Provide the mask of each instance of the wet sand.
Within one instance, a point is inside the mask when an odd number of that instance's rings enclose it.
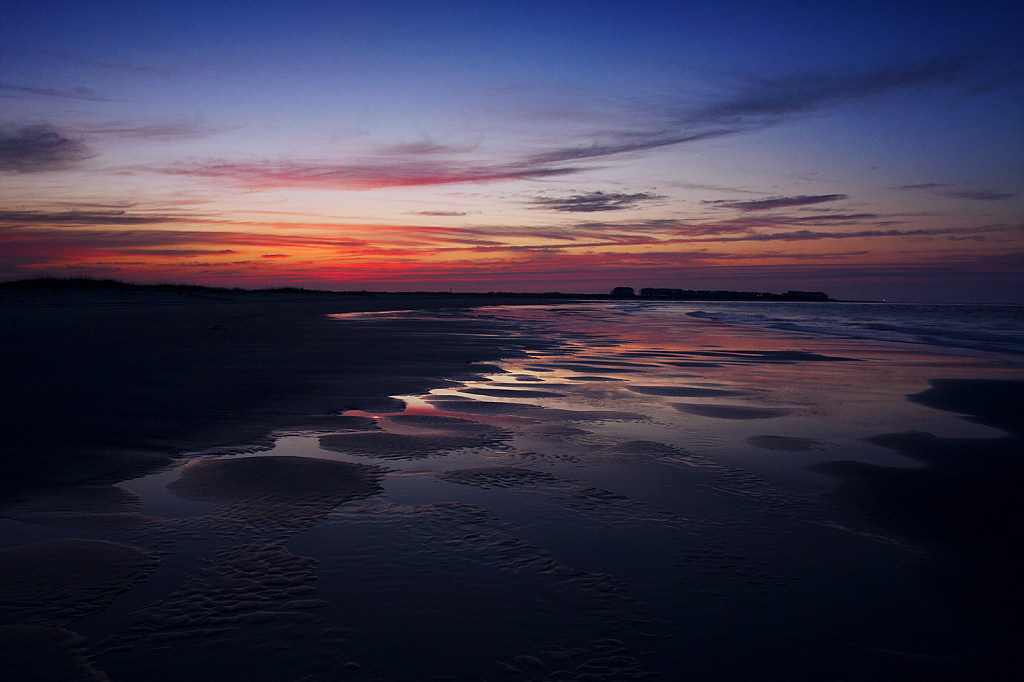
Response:
[[[355,295],[312,293],[198,293],[74,291],[14,292],[0,292],[0,342],[4,351],[5,408],[0,413],[0,431],[4,438],[4,475],[0,481],[0,500],[13,500],[29,491],[73,484],[113,483],[164,466],[183,453],[264,442],[274,428],[327,428],[342,411],[394,409],[402,404],[387,396],[420,392],[494,369],[483,364],[518,352],[543,340],[507,337],[497,343],[488,336],[496,331],[484,321],[467,317],[437,326],[399,319],[347,324],[344,330],[325,315],[361,311],[445,308],[489,304],[537,302],[529,299],[393,295]]]
[[[3,347],[14,362],[11,406],[6,410],[0,563],[5,579],[0,620],[0,662],[26,679],[192,680],[644,680],[648,679],[757,680],[1015,679],[1002,673],[1020,660],[1014,576],[1024,386],[1018,364],[887,346],[751,333],[700,322],[643,328],[596,305],[459,312],[452,307],[507,301],[299,294],[133,295],[90,293],[5,301]],[[325,315],[395,309],[419,312],[331,318]]]
[[[1024,516],[1019,507],[1024,472],[1024,381],[998,380],[936,379],[928,390],[909,396],[910,400],[933,408],[958,413],[968,420],[1007,432],[1002,438],[942,438],[923,432],[880,434],[869,441],[924,464],[921,468],[897,469],[858,462],[824,462],[807,467],[838,479],[838,486],[827,495],[833,502],[931,550],[914,569],[956,610],[977,623],[988,637],[988,645],[950,660],[909,658],[896,652],[874,651],[865,663],[864,679],[891,665],[921,665],[933,679],[998,678],[1024,661],[1024,626],[1019,622],[1024,600],[1018,586],[1020,539],[1024,533]]]

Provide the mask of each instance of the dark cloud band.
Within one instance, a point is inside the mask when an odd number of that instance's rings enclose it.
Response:
[[[72,91],[25,86],[17,86],[0,84],[0,93],[7,93],[1,96],[20,98],[30,95],[89,101],[109,102],[118,101],[98,96],[90,88],[77,87]]]
[[[530,202],[537,207],[561,212],[594,212],[619,210],[631,208],[640,203],[661,200],[663,196],[650,193],[606,193],[599,191],[577,194],[563,198],[537,197]]]
[[[996,201],[1015,197],[1016,193],[1008,193],[985,190],[979,190],[975,191],[955,191],[943,192],[942,195],[950,198],[971,200],[976,201]]]
[[[65,169],[91,156],[90,150],[83,142],[69,138],[60,132],[45,126],[27,126],[12,130],[0,129],[0,172],[30,173]]]
[[[849,195],[843,194],[829,194],[825,195],[803,195],[786,197],[784,196],[772,197],[765,199],[745,201],[717,200],[705,201],[701,203],[747,211],[757,211],[804,206],[847,199]]]

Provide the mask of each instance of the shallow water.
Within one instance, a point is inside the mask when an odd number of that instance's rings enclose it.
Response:
[[[116,524],[70,510],[23,508],[18,526],[73,523],[95,537],[165,553],[163,566],[104,610],[67,626],[90,637],[90,659],[113,680],[180,680],[201,680],[474,679],[672,679],[870,679],[876,649],[926,657],[977,650],[987,635],[931,593],[912,568],[926,550],[919,545],[823,499],[835,482],[805,466],[844,459],[909,470],[922,464],[864,439],[886,433],[924,431],[943,438],[1001,438],[1004,432],[906,400],[938,377],[1022,378],[1019,354],[989,339],[984,344],[910,343],[890,332],[853,340],[816,307],[627,303],[483,309],[473,313],[559,340],[558,348],[507,360],[499,373],[422,395],[403,397],[405,411],[379,414],[348,412],[349,428],[328,432],[280,432],[271,449],[218,454],[119,485],[142,519]],[[169,484],[206,462],[229,459],[237,475],[253,473],[244,461],[271,456],[275,466],[244,505],[215,479],[189,489]],[[320,503],[291,481],[288,461],[337,461],[337,472],[370,477],[344,501]],[[446,313],[388,312],[443,326]],[[870,328],[859,308],[846,326]]]

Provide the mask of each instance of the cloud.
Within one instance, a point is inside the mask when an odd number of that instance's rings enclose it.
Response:
[[[67,52],[58,50],[39,50],[39,52],[72,63],[91,66],[108,69],[158,75],[174,75],[178,72],[171,70],[158,68],[127,62],[115,62],[103,60],[80,57],[75,56]]]
[[[570,162],[592,160],[718,138],[777,125],[792,118],[871,97],[912,89],[949,87],[959,83],[978,81],[979,60],[948,58],[877,66],[872,69],[853,69],[795,74],[772,79],[751,77],[735,83],[731,91],[695,104],[692,98],[683,103],[627,111],[630,121],[647,120],[649,125],[630,124],[624,128],[595,136],[587,144],[564,144],[493,163],[468,163],[457,156],[478,146],[442,144],[431,139],[381,146],[371,158],[341,161],[265,160],[198,160],[152,169],[166,174],[218,179],[256,189],[291,187],[356,190],[545,178],[573,174],[586,169]],[[582,201],[547,205],[555,211],[614,210],[627,207],[599,201],[587,202],[584,194]],[[735,202],[735,208],[751,211],[798,204],[770,204],[787,198],[766,199],[759,209],[756,202]],[[846,197],[826,194],[828,201]]]
[[[701,226],[681,226],[674,232],[685,241],[691,243],[710,242],[708,243],[793,241],[843,240],[847,239],[904,238],[938,237],[953,236],[962,240],[978,235],[1011,231],[1017,227],[1003,224],[966,227],[920,228],[912,229],[865,229],[853,231],[819,231],[804,229],[795,229],[766,232],[753,228],[731,232],[724,230],[720,231]]]
[[[108,265],[131,266],[139,272],[156,265],[174,268],[167,258],[182,258],[211,257],[216,260],[252,249],[276,253],[289,249],[298,249],[302,252],[314,251],[319,257],[337,260],[337,254],[358,254],[369,247],[366,241],[344,237],[321,238],[305,236],[285,237],[278,235],[255,234],[246,230],[206,231],[183,229],[163,229],[146,226],[134,230],[85,226],[69,229],[65,226],[16,226],[0,227],[0,273],[8,272],[10,276],[22,276],[26,272],[52,271],[53,267],[79,266],[84,267],[100,267]],[[122,262],[125,255],[135,256],[130,262]]]
[[[979,74],[979,61],[963,58],[935,58],[911,63],[881,65],[871,69],[801,73],[775,78],[747,78],[726,95],[701,105],[683,104],[651,109],[646,113],[661,123],[653,126],[606,135],[604,140],[543,152],[529,157],[529,162],[540,164],[597,158],[632,152],[637,152],[720,137],[777,125],[795,116],[837,107],[847,103],[903,90],[951,86],[959,82],[992,78],[987,74]]]
[[[986,190],[979,190],[977,191],[949,191],[940,193],[945,197],[981,201],[994,201],[1006,199],[1016,196],[1016,193],[1005,193]]]
[[[76,87],[73,91],[57,90],[58,89],[7,85],[0,84],[0,93],[21,93],[19,94],[0,94],[3,97],[19,97],[25,95],[32,95],[54,97],[64,99],[107,102],[113,102],[119,100],[104,98],[97,95],[91,89],[83,87]]]
[[[387,154],[406,155],[424,155],[441,154],[462,153],[474,150],[479,146],[479,141],[462,145],[438,143],[429,138],[420,141],[408,143],[401,143],[383,146],[380,151]]]
[[[730,98],[704,106],[680,116],[681,121],[698,123],[711,121],[720,123],[729,122],[757,123],[774,122],[775,118],[796,113],[808,113],[865,98],[895,91],[936,86],[947,86],[970,76],[976,60],[953,58],[934,58],[906,64],[885,64],[866,70],[811,72],[790,75],[779,78],[750,78],[741,92]]]
[[[66,137],[61,133],[44,125],[22,127],[15,130],[0,129],[0,172],[31,173],[66,169],[91,156],[90,150],[83,142]]]
[[[772,197],[765,199],[745,201],[719,200],[705,201],[701,203],[736,209],[744,211],[756,211],[803,206],[847,199],[849,195],[843,194],[828,194],[826,195],[804,195],[787,197],[783,196]]]
[[[786,229],[798,227],[837,227],[863,224],[875,227],[897,224],[903,222],[877,213],[816,213],[811,215],[773,214],[752,214],[724,220],[702,221],[665,221],[659,226],[652,226],[648,229],[674,230],[683,230],[688,234],[702,234],[707,235],[734,234],[765,229]]]
[[[115,252],[126,254],[135,255],[172,256],[185,257],[194,257],[204,255],[225,255],[238,253],[238,251],[230,249],[151,249],[125,248],[121,249],[114,249]]]
[[[464,183],[484,183],[505,180],[542,178],[574,173],[581,169],[569,167],[549,167],[530,164],[499,164],[474,166],[454,161],[441,161],[430,163],[400,160],[392,162],[375,160],[359,163],[339,163],[284,161],[241,162],[220,161],[181,163],[160,169],[165,174],[221,179],[259,189],[296,186],[332,189],[366,190],[393,187],[425,186]]]
[[[596,192],[577,194],[564,198],[536,197],[530,201],[537,207],[562,212],[593,212],[619,210],[632,208],[638,203],[663,199],[663,196],[650,193],[639,193],[631,194]]]
[[[947,183],[942,183],[930,182],[926,183],[900,186],[895,189],[904,190],[911,190],[934,189],[951,186]]]
[[[468,215],[466,212],[456,211],[430,210],[425,211],[411,211],[410,214],[417,215],[440,217],[455,217]]]
[[[974,96],[997,90],[1010,85],[1015,81],[1020,79],[1024,74],[1024,69],[1017,68],[992,75],[991,77],[969,88],[965,91],[965,95],[970,96]]]
[[[129,214],[115,211],[80,210],[59,212],[25,211],[0,214],[0,278],[69,271],[153,281],[167,281],[186,276],[193,282],[218,282],[235,286],[262,279],[261,285],[322,282],[349,288],[373,288],[385,282],[503,281],[501,285],[482,284],[481,290],[512,287],[551,278],[576,288],[630,272],[663,272],[667,282],[677,281],[681,267],[690,275],[706,266],[706,274],[727,278],[747,267],[813,265],[829,276],[838,276],[839,268],[878,267],[902,269],[922,260],[921,250],[902,251],[898,245],[913,240],[975,239],[989,234],[993,242],[1022,233],[1021,224],[925,229],[893,229],[862,225],[840,228],[803,228],[811,223],[783,222],[841,216],[854,222],[863,214],[806,215],[742,214],[735,220],[688,224],[672,219],[611,222],[583,221],[544,226],[511,224],[456,228],[431,226],[346,223],[262,223],[207,220],[193,229],[186,224],[194,216]],[[970,258],[974,243],[967,240],[954,257]],[[546,238],[511,244],[503,241],[509,236]],[[142,219],[169,224],[117,223]],[[729,287],[762,289],[736,283]],[[3,218],[15,218],[5,228]],[[539,290],[561,288],[537,285]]]
[[[972,200],[977,201],[996,201],[1014,197],[1017,193],[1010,193],[987,190],[944,190],[933,193],[947,198]],[[955,186],[950,183],[944,183],[930,182],[920,184],[899,186],[895,189],[906,190],[937,190],[948,187]]]
[[[559,249],[587,249],[600,246],[654,243],[665,246],[676,244],[752,243],[891,238],[911,239],[949,237],[964,240],[983,235],[1011,232],[1022,229],[1020,225],[995,224],[966,227],[906,228],[886,228],[895,221],[878,219],[878,214],[834,214],[830,216],[745,216],[736,220],[708,222],[685,222],[669,220],[649,220],[614,223],[589,222],[577,224],[573,232],[576,239]],[[846,228],[824,230],[823,227]]]
[[[564,148],[529,156],[528,162],[532,164],[558,163],[575,160],[583,160],[604,157],[626,153],[643,151],[685,143],[711,139],[738,132],[736,128],[721,127],[713,129],[689,133],[671,132],[626,132],[616,134],[617,141],[603,143],[593,142],[589,146]]]
[[[24,210],[0,210],[0,225],[73,225],[143,225],[185,221],[194,223],[202,217],[177,215],[131,214],[122,211],[86,211],[76,210],[57,212]]]
[[[85,126],[69,127],[68,132],[87,135],[107,135],[115,137],[131,139],[147,139],[164,140],[197,139],[233,129],[232,128],[210,126],[198,121],[181,120],[177,121],[154,122],[114,121]]]
[[[866,230],[851,232],[818,232],[807,230],[753,234],[746,234],[734,237],[715,237],[703,238],[698,241],[719,242],[755,242],[778,241],[813,241],[825,239],[857,239],[887,237],[939,236],[962,231],[955,228],[938,228],[934,229],[898,230]]]
[[[764,194],[764,192],[740,188],[704,184],[688,182],[671,182],[667,185],[688,189],[693,189],[735,193],[752,194]]]

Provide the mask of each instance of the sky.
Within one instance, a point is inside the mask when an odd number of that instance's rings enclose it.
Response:
[[[253,288],[295,286],[333,290],[606,292],[616,286],[757,291],[822,290],[837,298],[900,301],[1024,303],[1024,5],[1018,2],[421,2],[61,2],[0,0],[0,281],[47,275]]]

